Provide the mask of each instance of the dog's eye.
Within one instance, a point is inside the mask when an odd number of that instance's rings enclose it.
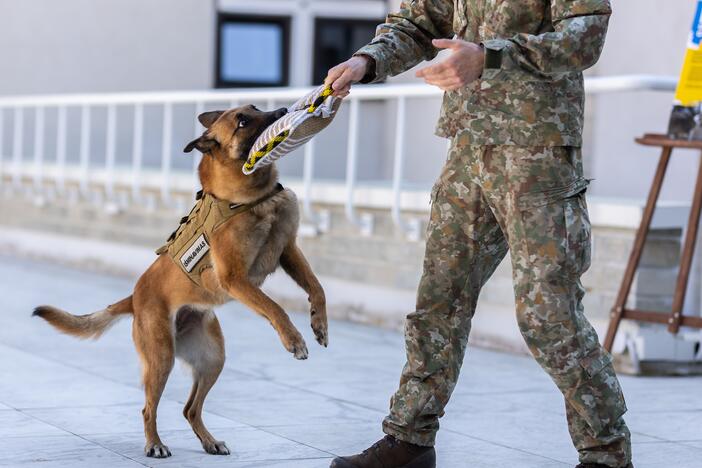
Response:
[[[242,128],[246,126],[248,124],[248,120],[244,118],[239,119],[238,128]]]

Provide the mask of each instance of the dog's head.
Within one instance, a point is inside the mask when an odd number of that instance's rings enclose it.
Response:
[[[268,126],[287,113],[287,109],[283,108],[269,112],[264,112],[252,105],[248,105],[224,111],[214,111],[206,112],[198,116],[198,120],[207,129],[200,137],[192,141],[183,150],[188,153],[195,149],[203,153],[225,158],[235,161],[245,162],[252,146],[255,141]]]

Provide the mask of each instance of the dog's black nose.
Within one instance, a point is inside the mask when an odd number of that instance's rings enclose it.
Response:
[[[288,112],[287,108],[284,108],[284,107],[274,111],[275,118],[278,119],[282,117],[288,113]]]

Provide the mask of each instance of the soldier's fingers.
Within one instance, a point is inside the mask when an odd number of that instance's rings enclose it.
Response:
[[[437,73],[428,74],[424,75],[424,79],[440,80],[451,79],[458,79],[458,74],[454,71],[450,69],[446,69]]]
[[[462,41],[458,40],[448,39],[433,39],[432,44],[437,48],[444,49],[448,48],[449,49],[455,49],[461,46]]]
[[[348,67],[344,66],[343,65],[338,65],[330,69],[324,83],[326,87],[332,84],[340,77],[341,77],[344,72]]]
[[[333,82],[332,87],[335,91],[341,90],[350,86],[352,82],[353,70],[348,66],[344,71],[339,78],[338,78]]]
[[[454,78],[440,78],[436,79],[425,79],[425,83],[436,86],[444,89],[448,87],[460,86],[460,81]]]
[[[457,79],[459,75],[457,71],[450,67],[446,67],[434,73],[428,73],[424,75],[424,79],[440,80],[451,79]]]
[[[429,76],[439,75],[442,74],[450,68],[450,66],[444,62],[441,62],[434,65],[426,67],[427,68],[422,69],[417,72],[416,76],[421,78],[425,78]]]
[[[350,85],[342,89],[336,90],[331,94],[334,96],[339,98],[343,98],[349,95],[350,93]]]
[[[425,81],[429,81],[433,83],[447,84],[452,83],[458,83],[462,80],[457,76],[451,75],[438,75],[436,76],[425,77]]]

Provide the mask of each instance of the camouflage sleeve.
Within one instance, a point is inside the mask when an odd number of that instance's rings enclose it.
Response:
[[[373,59],[371,63],[375,62],[375,69],[370,71],[363,81],[368,82],[379,81],[389,76],[394,76],[407,70],[424,60],[431,60],[437,55],[438,51],[432,44],[432,39],[453,37],[453,0],[404,0],[401,5],[399,12],[388,15],[386,22],[378,26],[375,37],[372,42],[359,50],[353,55],[364,55]]]
[[[543,76],[572,72],[580,72],[594,65],[599,58],[605,41],[611,9],[609,0],[551,0],[551,12],[554,31],[537,35],[519,34],[509,39],[497,39],[484,41],[486,55],[484,78],[496,78],[502,74],[507,74],[511,71],[520,71]]]

